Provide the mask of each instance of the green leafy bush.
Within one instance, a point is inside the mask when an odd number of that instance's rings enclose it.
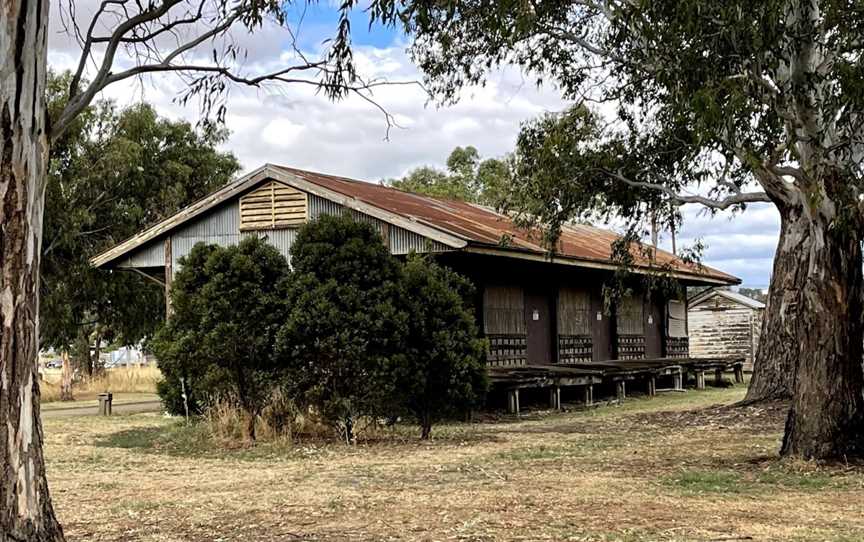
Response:
[[[311,411],[351,442],[357,421],[409,414],[420,423],[423,438],[429,438],[433,424],[447,416],[463,413],[479,403],[486,389],[483,339],[479,339],[470,302],[473,287],[463,278],[429,258],[411,256],[405,264],[390,254],[375,227],[346,216],[325,216],[301,227],[291,253],[293,270],[289,270],[286,259],[264,241],[253,237],[232,248],[198,245],[182,261],[171,290],[172,316],[155,337],[154,346],[165,379],[158,388],[167,409],[174,413],[201,413],[217,404],[222,418],[232,404],[246,415],[245,438],[254,439],[256,420],[268,427],[291,427],[291,417]],[[182,398],[181,381],[187,398]]]
[[[289,311],[277,339],[277,348],[285,367],[287,387],[298,402],[312,406],[350,441],[353,437],[353,428],[359,417],[380,415],[386,412],[392,393],[392,379],[387,373],[389,361],[402,343],[405,330],[405,314],[397,306],[401,265],[386,249],[379,234],[371,225],[353,220],[350,216],[339,217],[326,215],[301,227],[291,252],[294,275],[287,292]]]
[[[247,417],[246,438],[255,439],[255,422],[280,382],[281,371],[274,354],[275,334],[284,318],[286,297],[285,293],[289,280],[288,262],[276,249],[257,237],[249,237],[236,246],[224,247],[197,244],[188,256],[180,261],[181,267],[176,276],[171,291],[172,315],[156,336],[153,345],[166,381],[158,388],[168,409],[177,413],[182,400],[178,389],[183,378],[190,408],[198,413],[214,398],[234,401]]]
[[[479,338],[471,304],[465,301],[472,295],[473,287],[467,280],[451,270],[435,263],[431,258],[412,255],[405,264],[400,291],[399,306],[406,316],[406,331],[403,344],[392,360],[391,371],[396,403],[412,414],[421,428],[421,438],[426,439],[430,437],[432,425],[443,418],[468,411],[479,404],[487,388],[485,361],[485,341]]]

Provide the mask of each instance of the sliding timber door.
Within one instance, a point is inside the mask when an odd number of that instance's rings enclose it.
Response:
[[[639,294],[630,294],[623,297],[616,308],[617,344],[617,358],[622,360],[633,359],[645,359],[646,348],[645,333],[645,301],[643,296]]]
[[[570,287],[562,287],[559,291],[557,308],[558,358],[558,363],[576,363],[591,362],[593,358],[592,316],[591,297],[589,290]]]
[[[522,288],[507,286],[487,286],[484,290],[483,309],[484,333],[490,344],[490,350],[487,360],[489,364],[494,366],[523,365],[527,364],[527,333],[525,317],[525,297]]]
[[[527,337],[527,343],[526,354],[528,363],[534,365],[550,364],[554,362],[552,347],[552,336],[553,326],[549,291],[541,290],[529,290],[525,296],[525,314]]]

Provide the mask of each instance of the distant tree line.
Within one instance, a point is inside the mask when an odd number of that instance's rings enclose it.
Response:
[[[470,303],[472,287],[466,279],[428,258],[412,255],[404,262],[391,255],[372,226],[346,217],[325,216],[302,227],[291,250],[291,263],[263,239],[253,236],[232,247],[198,244],[182,261],[171,290],[172,314],[153,342],[164,380],[158,389],[169,411],[201,413],[218,401],[230,401],[246,415],[245,437],[254,441],[256,421],[274,397],[288,396],[300,410],[313,412],[351,442],[358,419],[410,417],[418,423],[423,439],[430,437],[432,426],[443,418],[468,411],[480,402],[486,390],[483,340],[479,338]]]
[[[510,189],[510,171],[507,157],[482,159],[477,149],[472,146],[456,146],[446,160],[446,170],[425,166],[413,169],[401,178],[386,179],[383,184],[409,192],[427,195],[435,197],[465,201],[497,208],[506,200]]]
[[[93,268],[88,261],[91,257],[160,220],[227,183],[239,170],[239,163],[233,155],[216,149],[228,136],[227,130],[204,126],[197,129],[185,121],[173,121],[160,117],[150,104],[142,103],[119,109],[112,101],[100,100],[85,108],[51,148],[46,191],[40,290],[40,346],[54,348],[61,354],[68,353],[79,374],[86,376],[99,369],[99,350],[102,343],[135,344],[152,335],[164,316],[163,287],[129,272],[108,272]],[[49,74],[47,100],[51,115],[65,107],[71,74]]]

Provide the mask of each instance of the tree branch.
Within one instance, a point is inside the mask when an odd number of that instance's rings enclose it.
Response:
[[[724,210],[734,206],[746,203],[765,202],[771,203],[772,201],[766,192],[752,192],[748,193],[742,192],[736,193],[720,200],[698,195],[688,195],[680,194],[667,186],[660,184],[643,181],[635,181],[623,176],[620,172],[616,172],[605,170],[606,174],[630,186],[649,189],[661,192],[672,200],[680,204],[687,204],[692,203],[699,204],[711,209],[718,210]]]
[[[50,138],[53,143],[65,130],[74,118],[85,108],[90,104],[93,98],[105,85],[104,81],[108,76],[113,65],[117,49],[126,33],[141,24],[159,19],[183,0],[166,0],[165,2],[151,9],[144,10],[119,24],[112,34],[105,51],[103,60],[96,76],[86,90],[82,93],[77,93],[77,82],[74,87],[70,87],[70,95],[66,106],[52,128]],[[128,0],[105,0],[91,22],[84,48],[85,52],[80,59],[78,69],[73,79],[80,81],[92,44],[92,31],[105,7],[111,3],[123,5]]]

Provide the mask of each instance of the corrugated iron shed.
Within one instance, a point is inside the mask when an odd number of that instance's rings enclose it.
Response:
[[[613,232],[589,226],[575,225],[564,227],[558,244],[552,253],[542,245],[542,231],[521,229],[508,217],[488,208],[463,202],[418,195],[372,183],[336,176],[268,164],[258,169],[182,210],[176,214],[93,258],[92,263],[97,266],[108,266],[150,241],[159,238],[226,201],[247,192],[266,180],[276,180],[362,213],[396,225],[409,231],[441,243],[444,248],[556,261],[562,263],[613,268],[612,245],[619,236]],[[690,264],[666,251],[657,250],[653,265],[669,269],[681,277],[703,282],[733,284],[740,282],[736,277],[710,267]],[[647,268],[653,264],[634,249],[635,265]]]
[[[549,252],[542,244],[542,233],[538,230],[526,230],[518,228],[510,218],[488,208],[460,201],[442,199],[405,192],[400,190],[357,180],[311,172],[282,166],[276,166],[282,170],[312,183],[408,218],[457,235],[472,244],[507,250],[518,250],[543,255]],[[585,225],[569,225],[564,227],[554,256],[609,264],[612,259],[612,244],[620,237],[614,232]],[[710,277],[732,284],[739,282],[737,278],[721,271],[705,266],[690,265],[669,252],[657,249],[655,265],[669,267],[677,271]],[[650,264],[643,256],[634,252],[637,264],[646,265]],[[502,239],[508,239],[508,244],[502,247]]]

